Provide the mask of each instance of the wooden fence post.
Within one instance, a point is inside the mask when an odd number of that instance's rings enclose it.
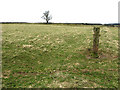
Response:
[[[93,56],[94,58],[98,58],[99,57],[98,54],[99,41],[99,39],[100,33],[99,35],[100,31],[100,27],[94,27],[93,30],[94,31],[93,38]]]

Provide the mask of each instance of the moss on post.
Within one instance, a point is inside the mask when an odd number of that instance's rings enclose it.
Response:
[[[93,30],[94,34],[93,35],[93,56],[94,58],[98,58],[99,57],[98,54],[99,41],[99,39],[100,33],[99,35],[100,31],[100,27],[94,27]]]

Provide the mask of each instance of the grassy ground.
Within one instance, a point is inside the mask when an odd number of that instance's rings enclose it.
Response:
[[[48,87],[53,88],[75,88],[73,87],[82,88],[113,88],[118,87],[118,52],[118,29],[115,27],[101,27],[101,31],[99,51],[99,57],[98,59],[92,58],[92,49],[93,33],[92,28],[93,30],[93,26],[88,26],[72,25],[74,26],[66,25],[50,25],[28,24],[3,24],[2,27],[2,50],[3,82],[3,87],[20,88],[20,87],[25,88],[44,88]]]

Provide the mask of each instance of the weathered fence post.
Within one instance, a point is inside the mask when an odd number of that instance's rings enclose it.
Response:
[[[99,41],[99,39],[100,33],[99,35],[100,31],[100,27],[94,27],[93,30],[94,31],[93,38],[93,57],[98,58],[99,57],[98,54]]]

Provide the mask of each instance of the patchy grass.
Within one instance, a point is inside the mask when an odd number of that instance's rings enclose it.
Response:
[[[93,30],[92,32],[93,26],[71,25],[73,26],[67,25],[50,25],[28,24],[3,24],[2,27],[2,39],[3,37],[2,46],[2,56],[3,78],[3,87],[20,88],[20,87],[25,88],[76,88],[74,87],[81,88],[117,88],[118,86],[118,33],[118,29],[115,27],[101,27],[100,38],[99,54],[99,58],[98,59],[92,58],[92,50]]]

